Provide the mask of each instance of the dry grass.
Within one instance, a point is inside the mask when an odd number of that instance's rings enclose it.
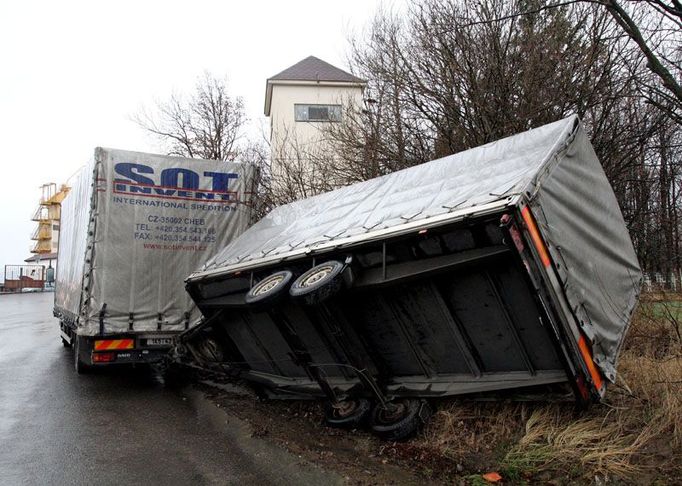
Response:
[[[602,421],[589,418],[573,420],[560,411],[544,408],[534,412],[526,424],[525,433],[521,439],[506,455],[502,463],[507,471],[562,470],[574,475],[584,470],[596,475],[615,474],[622,477],[631,476],[637,472],[637,468],[632,464],[631,459],[639,450],[642,445],[644,436],[632,437],[624,431],[622,426],[615,421]]]
[[[620,356],[618,383],[609,387],[604,403],[593,407],[586,413],[577,415],[571,403],[463,403],[455,400],[442,408],[419,441],[419,446],[463,466],[468,471],[499,470],[508,481],[551,480],[556,483],[590,482],[616,479],[630,483],[677,483],[682,480],[682,341],[679,334],[682,321],[682,298],[656,295],[643,298]]]

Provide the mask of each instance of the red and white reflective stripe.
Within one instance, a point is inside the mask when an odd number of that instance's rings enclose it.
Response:
[[[99,340],[95,341],[94,350],[97,351],[129,349],[134,349],[134,339],[116,339],[114,340]]]
[[[532,240],[534,246],[539,256],[541,261],[545,268],[549,267],[551,264],[551,260],[546,246],[539,232],[534,218],[530,211],[529,207],[525,206],[521,211],[522,216]]]

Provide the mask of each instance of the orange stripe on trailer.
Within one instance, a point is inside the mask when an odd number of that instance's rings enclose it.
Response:
[[[132,339],[121,339],[116,341],[116,347],[112,346],[108,349],[133,349],[134,347],[134,340]]]
[[[134,349],[134,339],[119,339],[117,340],[97,340],[94,347],[95,351],[113,350],[126,349]]]
[[[598,391],[602,390],[603,382],[600,373],[595,364],[593,360],[591,351],[588,345],[587,341],[584,336],[581,336],[578,342],[579,348],[583,358],[587,366],[590,375],[594,384]]]
[[[547,248],[542,239],[539,232],[534,218],[528,206],[525,206],[521,211],[522,217],[530,234],[531,238],[540,258],[542,263],[546,267],[550,267],[551,261]]]

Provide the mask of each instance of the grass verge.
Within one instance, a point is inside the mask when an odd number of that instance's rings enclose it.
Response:
[[[445,403],[419,439],[407,446],[431,460],[421,461],[429,472],[436,465],[447,462],[461,472],[499,471],[507,482],[546,481],[556,484],[614,481],[630,483],[674,483],[682,479],[682,296],[658,295],[644,296],[633,321],[620,356],[617,383],[609,387],[604,402],[581,414],[576,413],[571,403],[515,402],[468,403],[457,400]],[[478,482],[478,476],[470,476],[470,482]]]

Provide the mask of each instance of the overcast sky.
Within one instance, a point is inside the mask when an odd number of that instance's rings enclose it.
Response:
[[[48,182],[63,182],[87,161],[96,146],[156,152],[159,144],[128,119],[141,105],[165,98],[173,91],[188,92],[204,70],[229,79],[232,93],[244,97],[249,116],[256,125],[263,117],[265,79],[311,54],[345,69],[349,33],[361,31],[377,9],[378,0],[306,1],[143,1],[95,2],[9,0],[0,2],[0,125],[2,184],[0,195],[0,280],[6,264],[23,262],[28,256],[33,223],[29,220],[39,200],[39,185]]]

